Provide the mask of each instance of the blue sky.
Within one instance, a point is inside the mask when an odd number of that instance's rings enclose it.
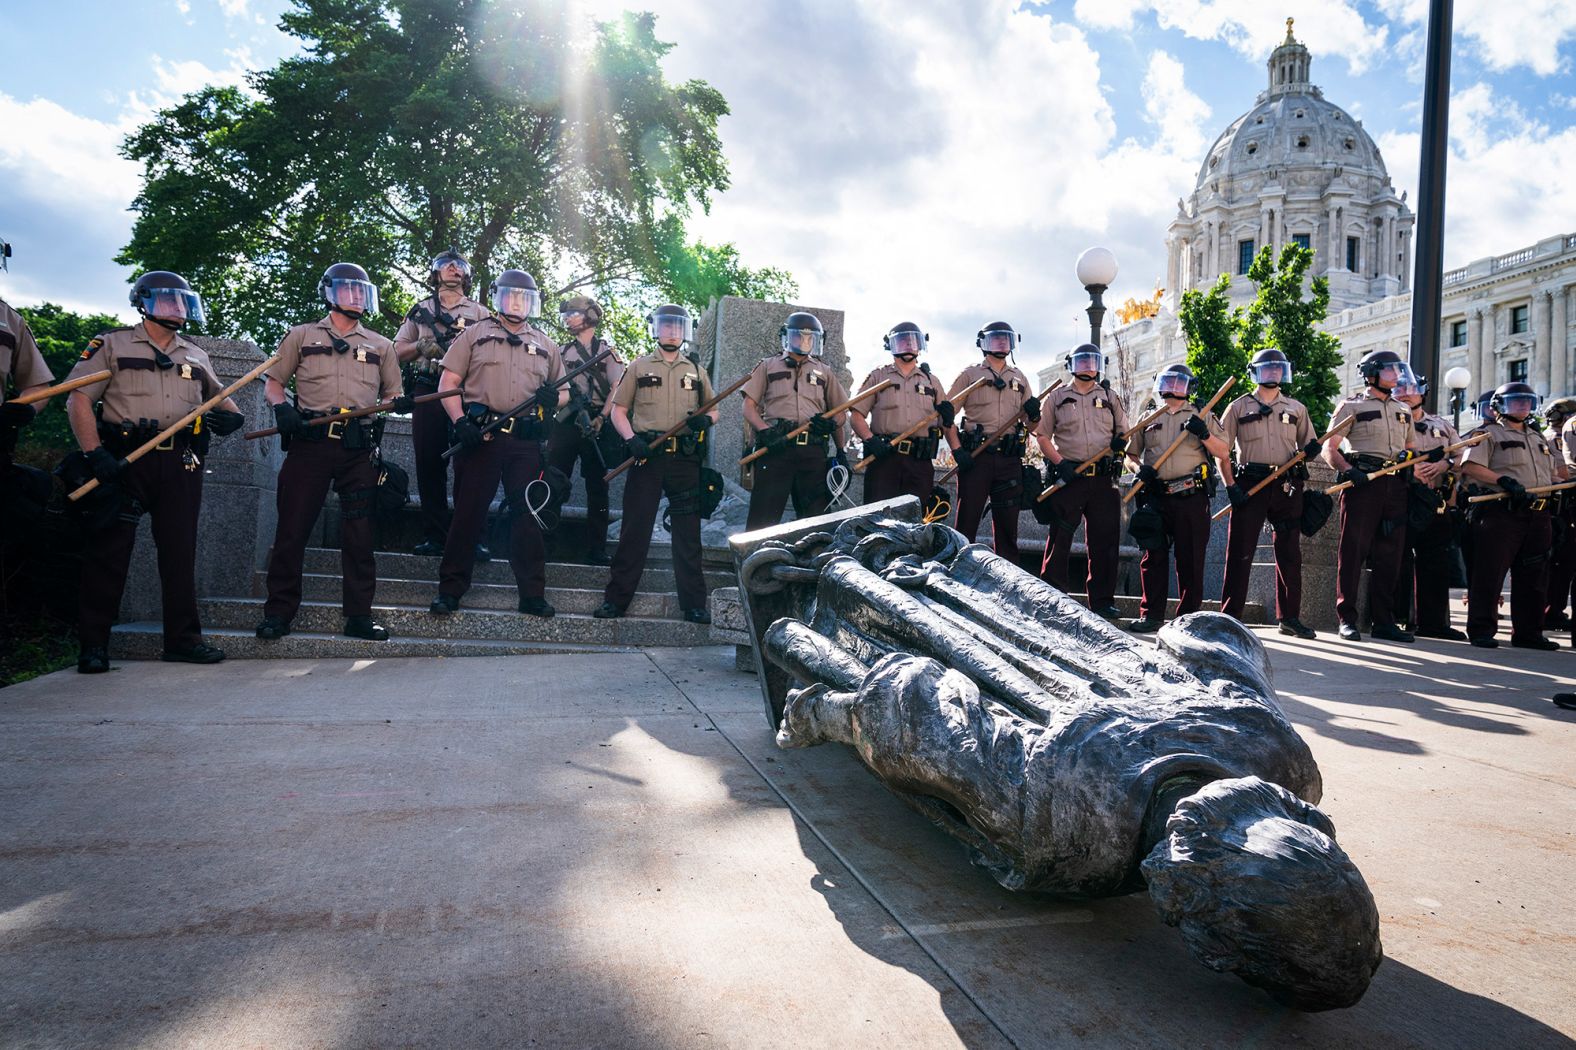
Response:
[[[1037,368],[1077,337],[1084,295],[1071,279],[1072,262],[1085,246],[1107,243],[1122,261],[1113,301],[1149,292],[1164,271],[1163,231],[1212,140],[1264,87],[1267,52],[1284,36],[1287,15],[1314,54],[1313,79],[1378,140],[1394,179],[1414,200],[1425,0],[1302,0],[1267,6],[1259,0],[760,0],[739,3],[651,0],[663,36],[679,44],[668,60],[671,77],[703,77],[721,90],[734,107],[722,130],[735,184],[696,225],[708,239],[735,241],[749,263],[786,265],[800,281],[805,302],[845,309],[856,370],[879,360],[879,334],[899,319],[917,320],[933,334],[932,356],[943,371],[973,359],[972,332],[984,321],[1006,318],[1026,333],[1023,364]],[[67,2],[0,6],[0,167],[7,189],[0,206],[0,234],[16,246],[11,272],[0,276],[0,295],[15,303],[54,302],[125,313],[125,273],[109,260],[127,239],[138,172],[114,153],[120,138],[155,109],[206,81],[238,81],[247,69],[266,67],[296,46],[276,28],[283,0],[144,0],[136,4]],[[1576,229],[1576,4],[1565,0],[1457,0],[1446,254],[1450,267]],[[614,0],[570,0],[591,19],[630,6]]]

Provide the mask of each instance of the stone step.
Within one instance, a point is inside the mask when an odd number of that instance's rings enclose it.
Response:
[[[383,605],[426,607],[437,594],[437,586],[433,581],[379,577],[376,588],[376,600]],[[463,599],[465,608],[508,611],[516,611],[520,594],[513,580],[502,584],[474,584]],[[603,603],[604,588],[576,588],[549,586],[545,597],[561,613],[589,614]],[[645,591],[636,593],[627,609],[631,616],[677,619],[681,613],[676,594]],[[303,574],[303,596],[306,600],[337,604],[341,600],[342,580],[337,574]],[[260,599],[266,596],[266,572],[257,572],[253,580],[253,596]]]
[[[433,616],[425,605],[374,605],[373,615],[394,637],[422,639],[461,639],[540,643],[568,642],[606,646],[692,646],[709,644],[709,626],[673,619],[633,616],[612,620],[599,620],[586,615],[562,613],[548,620],[515,612],[468,608],[463,603],[459,612],[446,616]],[[208,599],[198,603],[204,626],[253,630],[262,617],[262,601],[254,599]],[[301,631],[336,635],[343,629],[343,617],[338,600],[327,602],[303,602],[293,626]]]
[[[452,657],[569,654],[599,654],[636,651],[633,647],[594,645],[569,642],[537,642],[438,638],[393,637],[383,642],[366,641],[323,632],[296,632],[280,640],[266,641],[256,638],[253,628],[232,628],[204,625],[204,640],[223,650],[229,659],[369,659],[403,657]],[[112,659],[158,659],[162,652],[162,623],[155,621],[139,621],[116,626],[112,632],[110,647]]]
[[[379,579],[427,580],[437,582],[439,557],[378,550],[375,557]],[[609,567],[562,562],[548,562],[546,569],[548,587],[600,590],[606,586],[610,573]],[[671,562],[654,555],[643,572],[639,586],[642,592],[673,593],[676,584]],[[306,550],[304,573],[338,576],[340,569],[340,551],[332,548],[313,547]],[[488,562],[476,564],[472,583],[514,586],[515,581],[507,560],[495,558]],[[729,565],[713,564],[709,559],[705,565],[705,577],[709,588],[737,586],[737,578]]]

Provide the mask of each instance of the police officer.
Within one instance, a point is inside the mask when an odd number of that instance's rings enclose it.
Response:
[[[11,467],[12,457],[21,429],[29,425],[47,402],[30,405],[17,404],[8,399],[51,385],[53,377],[24,318],[0,299],[0,472]],[[8,393],[14,387],[15,395]]]
[[[1128,425],[1124,407],[1100,381],[1105,365],[1105,355],[1093,344],[1080,345],[1063,358],[1073,382],[1049,395],[1035,430],[1036,440],[1049,466],[1048,481],[1064,483],[1045,503],[1050,528],[1040,574],[1055,587],[1070,592],[1069,567],[1073,538],[1081,520],[1084,524],[1088,565],[1087,590],[1090,609],[1110,620],[1120,615],[1115,600],[1121,521],[1120,499],[1115,484],[1128,443],[1124,435]],[[1108,453],[1089,474],[1078,474],[1077,466],[1103,452]]]
[[[1410,407],[1413,424],[1413,453],[1419,457],[1405,474],[1409,474],[1409,521],[1393,603],[1396,616],[1407,617],[1407,630],[1421,637],[1462,641],[1468,636],[1449,625],[1449,585],[1457,533],[1447,502],[1452,493],[1460,452],[1446,454],[1441,450],[1461,440],[1452,424],[1440,415],[1425,412],[1427,381],[1420,379],[1410,382],[1404,381],[1393,390],[1392,397]]]
[[[406,367],[409,394],[419,396],[436,393],[442,370],[439,361],[465,327],[489,316],[485,306],[471,299],[472,271],[468,262],[453,248],[432,259],[426,284],[433,294],[412,306],[395,336],[394,347],[399,362]],[[426,402],[412,406],[412,440],[417,488],[425,537],[413,550],[417,555],[436,556],[442,553],[450,516],[448,497],[448,461],[442,457],[449,446],[449,420],[442,404]],[[477,546],[478,561],[491,557],[484,546]]]
[[[1551,560],[1543,625],[1546,630],[1565,630],[1571,628],[1571,619],[1565,610],[1572,597],[1573,583],[1576,579],[1576,493],[1568,491],[1559,496],[1556,531],[1560,533]],[[1544,410],[1545,434],[1564,473],[1556,472],[1556,477],[1563,481],[1576,475],[1576,444],[1572,444],[1576,431],[1570,426],[1576,419],[1576,397],[1563,397],[1548,403]]]
[[[623,375],[611,401],[610,424],[624,440],[628,454],[636,459],[626,483],[621,531],[602,605],[592,615],[605,620],[623,616],[637,589],[644,568],[660,498],[666,493],[670,506],[676,585],[683,618],[691,623],[711,623],[702,560],[700,510],[701,468],[709,433],[719,414],[715,407],[702,414],[697,409],[713,396],[707,373],[682,351],[693,336],[694,321],[681,305],[661,305],[647,317],[648,330],[658,349],[635,360]],[[656,445],[656,439],[682,422],[688,428]]]
[[[68,420],[93,476],[105,487],[119,490],[120,513],[111,524],[94,534],[85,547],[81,574],[78,672],[99,674],[109,669],[107,648],[110,630],[118,614],[140,515],[150,513],[161,582],[165,661],[210,664],[222,660],[225,653],[203,641],[195,588],[196,537],[202,490],[201,460],[210,434],[228,435],[245,421],[231,398],[132,463],[123,458],[222,389],[205,352],[178,333],[188,322],[205,322],[202,300],[183,277],[169,271],[151,271],[137,278],[129,297],[142,319],[137,325],[104,332],[90,341],[68,379],[109,369],[111,378],[73,390],[67,400]]]
[[[973,543],[988,500],[992,511],[994,548],[997,554],[1017,564],[1017,524],[1023,500],[1022,465],[1028,430],[1040,421],[1042,411],[1025,374],[1007,361],[1020,339],[1009,323],[999,321],[988,324],[976,333],[976,344],[983,354],[981,362],[962,370],[948,393],[949,402],[982,376],[988,381],[970,394],[961,408],[962,421],[948,430],[947,439],[959,471],[959,493],[956,528]],[[1020,412],[1026,416],[988,447],[983,447],[985,439]]]
[[[463,387],[463,406],[457,398],[443,399],[460,449],[456,456],[455,509],[440,569],[439,592],[429,608],[435,616],[453,613],[471,584],[475,544],[484,529],[490,504],[502,481],[506,511],[511,523],[509,560],[520,592],[519,612],[544,618],[554,616],[555,608],[545,600],[545,541],[534,510],[547,502],[543,448],[549,415],[568,401],[568,389],[542,390],[566,374],[557,346],[529,321],[540,314],[540,292],[532,275],[518,269],[505,269],[488,290],[493,311],[490,317],[467,328],[443,357],[440,391]],[[537,402],[486,436],[481,430],[540,392],[547,405]]]
[[[1146,506],[1158,512],[1164,533],[1163,541],[1145,549],[1140,563],[1141,597],[1139,618],[1127,624],[1129,630],[1145,634],[1157,631],[1165,620],[1170,582],[1170,548],[1175,547],[1179,616],[1200,610],[1203,601],[1204,563],[1210,527],[1210,493],[1214,491],[1213,473],[1208,461],[1213,456],[1229,485],[1232,479],[1223,427],[1217,418],[1204,416],[1190,400],[1197,380],[1185,364],[1173,364],[1156,375],[1154,393],[1166,412],[1137,433],[1127,455],[1138,465],[1137,482],[1144,487],[1138,497],[1141,511]],[[1157,468],[1154,464],[1179,436],[1184,438],[1174,453]]]
[[[410,411],[409,399],[403,395],[399,366],[391,341],[363,326],[362,318],[378,313],[378,292],[361,266],[341,261],[326,268],[317,289],[330,311],[323,319],[291,328],[276,351],[278,361],[268,370],[264,396],[272,406],[286,456],[276,484],[277,526],[267,573],[268,594],[255,636],[269,641],[288,635],[301,602],[305,548],[331,485],[339,498],[344,636],[369,640],[387,640],[389,631],[371,617],[376,581],[372,516],[378,471],[374,457],[382,422],[367,418],[307,427],[305,421],[373,405],[384,399],[399,398],[394,411]],[[294,378],[294,398],[285,386]]]
[[[614,353],[608,355],[600,364],[572,380],[568,404],[555,418],[548,443],[548,463],[569,478],[578,460],[587,496],[587,510],[585,563],[596,565],[608,565],[606,546],[610,510],[606,472],[614,463],[606,463],[598,445],[599,429],[606,425],[610,394],[618,386],[625,369]],[[583,295],[564,300],[559,306],[559,323],[573,338],[559,347],[566,371],[572,371],[612,345],[598,335],[604,312],[596,301]]]
[[[896,324],[883,338],[884,347],[892,356],[892,363],[871,372],[858,389],[863,390],[889,380],[894,384],[852,407],[849,423],[863,442],[866,454],[876,457],[865,473],[865,499],[871,503],[909,494],[925,502],[934,487],[935,473],[933,462],[945,429],[953,424],[953,405],[940,397],[940,389],[927,364],[918,360],[928,345],[928,337],[913,321]],[[928,428],[898,442],[898,436],[938,412],[939,416]]]
[[[1248,369],[1256,390],[1232,401],[1223,415],[1224,440],[1233,453],[1232,482],[1226,487],[1232,510],[1229,523],[1221,611],[1240,619],[1244,611],[1254,556],[1264,523],[1268,521],[1273,532],[1276,573],[1276,612],[1280,633],[1306,639],[1316,638],[1316,632],[1299,619],[1302,587],[1301,522],[1306,467],[1300,464],[1251,497],[1246,494],[1300,451],[1311,457],[1321,452],[1306,406],[1281,391],[1293,378],[1293,366],[1282,350],[1269,347],[1255,354]]]
[[[751,530],[779,523],[790,496],[798,519],[823,513],[831,499],[826,476],[832,465],[846,465],[844,420],[820,415],[848,399],[839,378],[821,359],[825,335],[820,321],[809,312],[791,313],[779,330],[782,355],[765,359],[757,365],[743,387],[745,421],[755,430],[757,448],[766,448],[769,453],[754,462],[754,477],[746,527]],[[784,435],[808,421],[810,429],[789,442]],[[828,438],[834,441],[834,452],[829,458],[826,451]]]
[[[1392,391],[1403,382],[1416,383],[1409,365],[1391,350],[1376,350],[1364,356],[1358,364],[1367,389],[1340,402],[1332,419],[1331,430],[1351,416],[1356,418],[1344,434],[1333,434],[1326,442],[1326,460],[1352,488],[1342,491],[1337,569],[1337,612],[1340,638],[1360,642],[1358,596],[1365,564],[1371,564],[1370,605],[1373,617],[1372,636],[1377,639],[1410,643],[1415,639],[1396,622],[1393,598],[1406,536],[1407,481],[1394,473],[1370,479],[1369,472],[1399,460],[1413,447],[1414,429],[1411,408],[1392,398]]]
[[[1511,578],[1512,647],[1555,650],[1559,645],[1542,635],[1549,553],[1552,543],[1552,498],[1527,493],[1527,489],[1553,484],[1556,477],[1554,450],[1532,422],[1540,400],[1534,389],[1524,382],[1509,382],[1497,388],[1491,404],[1498,418],[1481,428],[1489,437],[1468,451],[1462,469],[1467,478],[1494,491],[1508,494],[1505,499],[1473,505],[1471,516],[1475,553],[1468,593],[1467,633],[1473,646],[1497,648],[1498,602],[1507,571]]]

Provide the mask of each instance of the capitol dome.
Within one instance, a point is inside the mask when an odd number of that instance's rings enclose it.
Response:
[[[1318,87],[1306,82],[1296,82],[1262,93],[1253,109],[1237,119],[1217,138],[1200,167],[1196,188],[1203,190],[1216,180],[1254,175],[1264,176],[1295,168],[1338,168],[1388,182],[1388,174],[1378,148],[1361,124],[1338,106],[1326,100]]]

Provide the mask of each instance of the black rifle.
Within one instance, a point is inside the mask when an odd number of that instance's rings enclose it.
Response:
[[[558,379],[544,384],[531,396],[481,429],[482,437],[501,428],[505,422],[524,412],[534,404],[542,404],[544,419],[557,412],[557,393],[564,386],[599,363],[612,353],[612,347],[608,346],[576,368]],[[456,454],[463,446],[456,444],[444,452],[442,458],[447,459]]]

